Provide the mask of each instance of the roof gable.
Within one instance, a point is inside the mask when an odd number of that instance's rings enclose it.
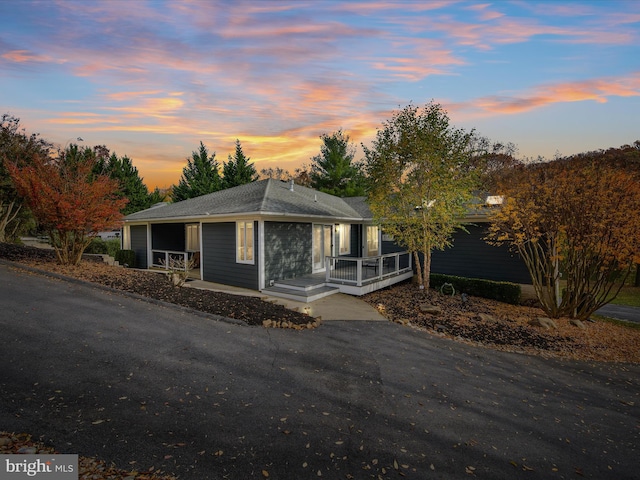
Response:
[[[344,199],[308,188],[277,180],[267,179],[170,204],[160,208],[155,207],[125,216],[126,222],[152,220],[224,216],[236,214],[249,214],[328,217],[332,218],[357,221],[370,218],[370,214],[364,215],[363,200]]]

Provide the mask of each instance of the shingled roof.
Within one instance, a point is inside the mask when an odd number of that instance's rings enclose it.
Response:
[[[271,216],[327,217],[339,220],[362,221],[371,219],[371,214],[363,197],[344,199],[308,188],[278,180],[266,179],[175,203],[157,206],[125,216],[125,221],[130,222],[138,221],[191,219],[199,217],[224,216],[236,214],[253,214]]]

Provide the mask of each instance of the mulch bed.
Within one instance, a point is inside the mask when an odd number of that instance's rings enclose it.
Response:
[[[543,310],[534,306],[512,305],[477,297],[469,297],[465,303],[460,295],[450,296],[431,290],[426,292],[410,281],[369,294],[363,298],[391,320],[437,335],[476,345],[498,350],[523,353],[549,357],[594,361],[640,363],[640,329],[627,327],[619,324],[597,320],[583,322],[584,330],[573,325],[567,317],[554,320],[558,328],[548,330],[530,325],[529,321],[545,316]],[[435,314],[423,313],[419,307],[423,305],[439,307],[441,313]]]
[[[288,309],[284,306],[265,301],[255,297],[243,296],[185,287],[173,287],[166,274],[111,266],[86,255],[79,266],[62,266],[57,263],[53,250],[4,243],[0,243],[0,257],[36,268],[99,284],[104,286],[179,305],[207,313],[243,321],[250,325],[262,325],[265,320],[294,325],[306,325],[313,319],[306,314]]]

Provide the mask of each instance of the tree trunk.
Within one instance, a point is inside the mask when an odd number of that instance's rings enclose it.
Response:
[[[18,205],[16,208],[15,201],[11,201],[8,205],[2,205],[0,209],[0,242],[5,242],[7,239],[6,229],[8,225],[12,220],[16,218],[21,209],[22,205]]]
[[[423,253],[424,257],[423,268],[423,282],[425,290],[430,288],[430,279],[431,257],[431,249],[426,249]]]
[[[640,287],[640,264],[636,265],[636,269],[635,284],[634,282],[635,287]]]
[[[413,253],[414,257],[414,262],[416,266],[416,271],[418,279],[419,285],[423,288],[424,288],[423,283],[422,271],[418,252],[414,251]]]

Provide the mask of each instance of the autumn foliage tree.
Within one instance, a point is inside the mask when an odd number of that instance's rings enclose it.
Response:
[[[530,273],[535,290],[544,310],[553,318],[563,316],[585,319],[616,296],[635,264],[640,263],[640,179],[638,170],[608,161],[604,156],[583,156],[524,166],[510,169],[501,180],[499,193],[505,196],[501,209],[495,213],[488,237],[493,244],[510,244],[522,257]]]
[[[15,240],[25,229],[25,225],[33,224],[32,215],[25,206],[23,199],[18,195],[15,185],[5,166],[9,163],[30,158],[35,155],[48,155],[52,145],[37,134],[27,134],[20,124],[20,119],[5,113],[0,119],[0,242]]]
[[[395,113],[378,132],[371,148],[364,147],[366,159],[365,166],[369,184],[368,200],[373,216],[386,233],[392,235],[399,244],[414,253],[420,284],[425,288],[429,288],[430,278],[431,256],[433,249],[443,249],[451,244],[452,235],[456,229],[462,227],[462,221],[477,184],[477,174],[472,163],[473,151],[473,133],[455,128],[451,125],[447,114],[440,105],[432,102],[423,108],[410,105]]]
[[[94,169],[97,159],[94,151],[88,148],[81,150],[75,145],[71,145],[67,150],[59,152],[57,159],[41,155],[33,155],[27,162],[21,161],[7,163],[7,168],[20,195],[24,197],[42,229],[48,233],[59,262],[64,265],[78,265],[85,249],[98,232],[118,227],[122,218],[121,210],[127,202],[126,198],[118,197],[119,183],[103,174],[95,174]]]

